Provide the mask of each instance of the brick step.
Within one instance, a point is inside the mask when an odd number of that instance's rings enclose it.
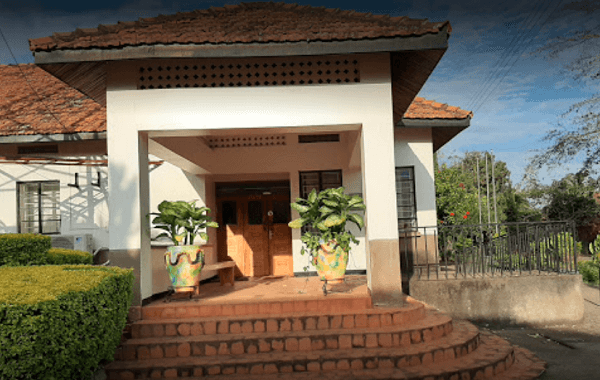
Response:
[[[372,302],[369,295],[346,297],[332,295],[325,299],[321,298],[296,300],[268,301],[261,302],[251,301],[227,302],[222,300],[218,303],[207,300],[194,300],[182,302],[159,302],[148,305],[141,308],[140,319],[145,320],[151,320],[204,317],[221,317],[255,315],[273,315],[293,313],[303,313],[310,312],[327,314],[372,309]],[[407,302],[408,306],[413,302]]]
[[[364,347],[372,348],[379,347],[407,347],[412,344],[426,343],[450,334],[453,328],[451,318],[444,315],[431,314],[419,322],[406,325],[393,325],[377,327],[318,330],[285,331],[245,334],[181,336],[134,339],[130,339],[122,344],[118,360],[141,360],[183,356],[250,355],[260,352],[281,351],[313,351],[336,349],[350,349]]]
[[[451,360],[457,357],[464,357],[477,349],[480,340],[479,333],[476,327],[466,322],[459,322],[451,334],[434,341],[411,345],[407,347],[388,347],[321,350],[317,352],[277,352],[259,353],[252,355],[224,355],[217,357],[184,357],[127,361],[115,361],[105,367],[109,380],[128,379],[183,377],[190,376],[208,376],[220,374],[245,374],[278,373],[290,375],[290,372],[316,371],[334,369],[380,369],[396,367],[427,365]]]
[[[494,380],[532,380],[537,379],[545,372],[546,364],[545,362],[538,358],[531,352],[520,347],[514,347],[515,355],[515,359],[513,365],[504,372],[498,374],[491,379]]]
[[[350,310],[327,313],[318,311],[289,313],[281,313],[273,315],[247,314],[241,316],[199,317],[201,316],[172,319],[143,319],[136,322],[131,326],[132,337],[137,339],[153,337],[226,334],[276,332],[310,330],[322,330],[342,328],[362,328],[395,325],[406,325],[421,320],[425,315],[424,305],[420,303],[408,303],[402,308],[376,308],[365,310]]]

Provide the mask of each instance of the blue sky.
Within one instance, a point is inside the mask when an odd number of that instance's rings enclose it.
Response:
[[[510,0],[497,2],[476,0],[354,1],[296,1],[302,5],[321,6],[415,18],[426,18],[432,21],[450,20],[453,30],[446,54],[419,94],[423,97],[467,109],[475,113],[470,127],[445,146],[440,152],[447,157],[466,151],[493,150],[498,160],[505,161],[512,174],[511,179],[515,184],[521,181],[528,158],[545,145],[540,141],[546,132],[553,128],[570,105],[600,92],[600,83],[581,83],[570,80],[564,71],[564,66],[577,51],[549,60],[543,55],[532,53],[549,39],[579,30],[597,28],[600,22],[600,0],[534,0],[530,1]],[[236,0],[220,1],[165,1],[157,0],[82,2],[19,0],[0,1],[0,26],[18,63],[34,62],[28,47],[28,39],[48,36],[55,32],[69,32],[78,28],[87,28],[145,17],[240,3]],[[579,168],[575,163],[540,173],[541,182],[547,183]],[[0,64],[12,64],[16,63],[4,42],[0,39]],[[600,50],[600,38],[593,46]]]

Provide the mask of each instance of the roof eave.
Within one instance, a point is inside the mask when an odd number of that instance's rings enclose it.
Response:
[[[437,33],[429,33],[419,36],[413,36],[341,41],[312,41],[222,44],[162,44],[100,49],[76,49],[33,52],[37,64],[125,60],[131,59],[168,58],[204,58],[237,57],[284,56],[319,55],[358,53],[370,53],[438,49],[447,49],[449,35],[447,25]]]
[[[397,123],[396,127],[403,128],[432,128],[432,134],[433,152],[436,152],[461,132],[470,126],[471,116],[461,119],[408,119],[404,118],[399,122]]]
[[[107,132],[81,132],[79,133],[51,134],[12,135],[8,135],[0,136],[0,144],[31,143],[46,143],[67,142],[87,140],[106,140]]]

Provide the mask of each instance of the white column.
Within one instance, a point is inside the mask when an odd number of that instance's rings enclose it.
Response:
[[[364,118],[361,134],[361,154],[363,194],[366,206],[366,227],[368,284],[374,304],[389,305],[401,303],[403,298],[400,265],[397,219],[394,148],[393,111],[389,61],[375,55],[368,65],[369,71],[367,80],[377,84],[381,88],[378,92],[379,97],[374,107],[372,101],[369,108],[364,110]]]
[[[109,158],[108,170],[109,174],[109,258],[112,265],[134,269],[135,278],[134,289],[134,305],[139,305],[143,299],[152,296],[152,264],[150,246],[148,215],[149,211],[148,146],[148,139],[146,134],[138,132],[134,108],[129,99],[135,91],[135,72],[129,64],[116,63],[107,67],[107,147]]]

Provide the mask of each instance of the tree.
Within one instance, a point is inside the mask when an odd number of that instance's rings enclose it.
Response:
[[[545,196],[548,203],[544,210],[547,217],[551,220],[569,220],[574,221],[577,227],[578,235],[578,240],[583,243],[584,254],[589,254],[589,246],[596,238],[600,231],[600,204],[598,201],[598,189],[599,181],[595,180],[587,175],[587,173],[579,173],[577,174],[570,174],[559,181],[554,181],[551,185],[541,188],[536,191],[538,196]]]
[[[488,195],[487,187],[489,183],[490,220],[495,221],[493,201],[493,180],[495,182],[498,222],[516,222],[537,220],[541,219],[541,214],[530,205],[526,194],[521,193],[514,189],[510,180],[510,173],[505,162],[496,160],[493,154],[475,151],[467,152],[462,156],[455,156],[449,157],[450,165],[444,164],[440,166],[437,160],[437,154],[434,162],[436,174],[435,178],[437,210],[438,220],[448,224],[479,224],[479,212],[477,179],[479,174],[479,189],[481,201],[481,218],[483,224],[488,222]],[[486,176],[486,155],[488,160],[487,179]],[[493,159],[494,169],[490,166]]]
[[[580,171],[596,172],[595,166],[600,163],[600,94],[596,94],[588,99],[574,104],[562,115],[556,128],[552,130],[542,140],[551,143],[549,147],[532,158],[530,165],[536,169],[546,166],[553,167],[573,160],[577,158],[583,158],[583,163]],[[551,40],[536,52],[545,54],[548,59],[558,59],[567,54],[576,54],[576,58],[572,59],[564,68],[564,72],[572,79],[583,84],[597,83],[600,77],[600,26],[590,30],[574,32],[569,35]]]

